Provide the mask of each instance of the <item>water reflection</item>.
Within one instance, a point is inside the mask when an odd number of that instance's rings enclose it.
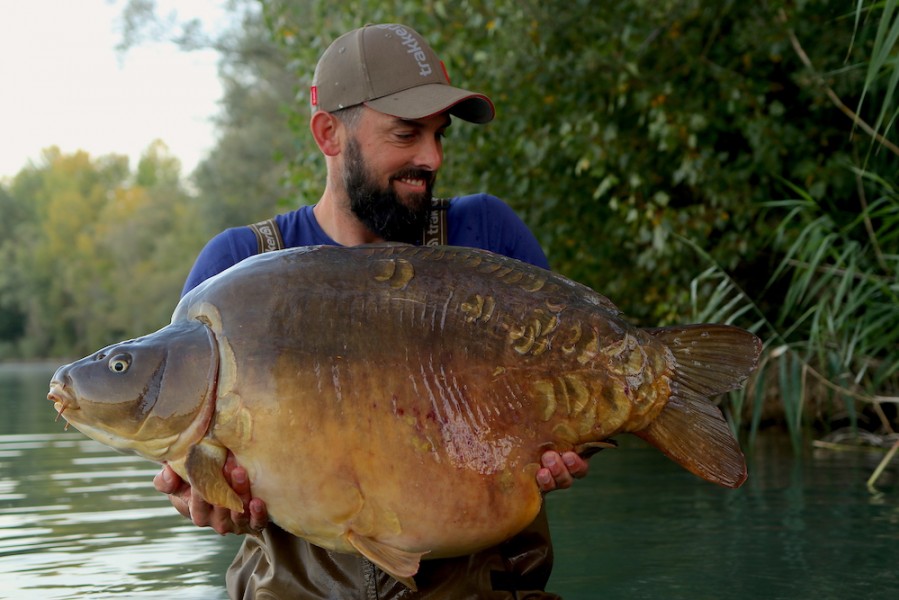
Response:
[[[601,598],[646,599],[764,599],[894,598],[899,580],[894,570],[899,558],[899,491],[895,466],[881,477],[879,493],[870,494],[864,485],[883,453],[817,451],[794,461],[789,446],[765,439],[750,459],[750,480],[735,492],[701,482],[638,441],[622,437],[622,450],[602,452],[592,460],[591,475],[570,490],[548,496],[557,562],[549,588],[570,600]],[[151,486],[155,467],[142,459],[117,453],[52,420],[54,411],[46,400],[47,382],[56,365],[0,365],[0,597],[20,599],[225,599],[223,575],[236,550],[237,537],[223,538],[187,524]]]

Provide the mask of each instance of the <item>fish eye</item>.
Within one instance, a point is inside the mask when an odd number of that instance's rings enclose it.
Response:
[[[124,373],[129,369],[131,362],[131,356],[127,354],[117,354],[110,359],[108,365],[110,371],[117,373]]]

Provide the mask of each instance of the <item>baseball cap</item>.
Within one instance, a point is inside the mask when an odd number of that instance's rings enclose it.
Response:
[[[476,123],[486,123],[492,120],[495,114],[494,106],[487,96],[451,86],[446,69],[433,50],[415,30],[401,24],[375,24],[356,29],[337,38],[326,50],[319,61],[314,74],[311,92],[311,104],[318,109],[330,112],[363,103],[370,108],[389,115],[407,119],[420,119],[446,111],[464,120]]]

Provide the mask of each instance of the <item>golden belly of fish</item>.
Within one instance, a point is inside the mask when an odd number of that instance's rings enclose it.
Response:
[[[228,449],[248,471],[254,495],[265,501],[272,519],[282,528],[327,549],[362,554],[411,587],[420,560],[473,553],[511,537],[536,518],[542,499],[534,477],[545,449],[581,451],[622,431],[642,436],[696,475],[733,488],[747,477],[743,457],[719,411],[706,398],[739,386],[756,366],[760,345],[754,335],[720,324],[644,330],[629,325],[610,301],[592,290],[551,272],[480,250],[382,245],[352,248],[309,247],[254,256],[200,285],[181,300],[168,327],[144,337],[111,346],[56,372],[49,396],[60,413],[81,431],[105,443],[171,465],[211,502],[239,510],[243,507],[220,473]]]

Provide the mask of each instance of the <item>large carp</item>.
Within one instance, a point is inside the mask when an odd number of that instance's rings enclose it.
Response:
[[[150,335],[107,347],[54,373],[49,395],[59,413],[83,433],[109,446],[169,464],[209,502],[241,511],[241,502],[223,479],[222,468],[228,449],[248,472],[254,495],[264,500],[272,519],[285,530],[331,550],[360,553],[412,588],[420,559],[468,554],[499,543],[526,527],[537,515],[542,499],[534,476],[543,450],[583,450],[626,431],[649,441],[689,471],[718,484],[737,488],[746,478],[745,460],[723,417],[707,398],[738,387],[756,367],[761,342],[745,330],[719,324],[643,330],[629,325],[607,298],[560,275],[485,251],[463,248],[378,245],[352,248],[305,247],[257,255],[204,282],[181,299],[169,325]]]

